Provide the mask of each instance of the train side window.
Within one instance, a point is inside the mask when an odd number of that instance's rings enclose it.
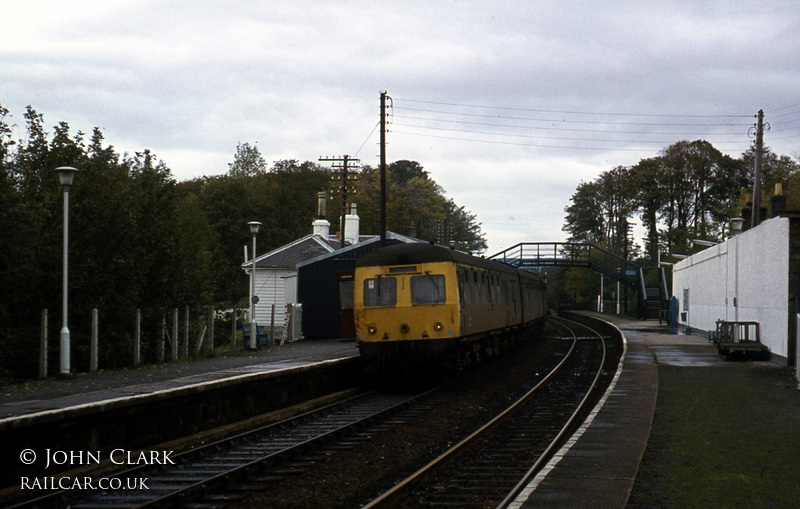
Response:
[[[427,274],[420,276],[412,276],[411,281],[411,299],[413,305],[418,305],[444,303],[446,301],[445,280],[444,275],[433,275]]]
[[[364,307],[393,306],[396,304],[397,292],[397,283],[396,278],[376,278],[364,280]]]

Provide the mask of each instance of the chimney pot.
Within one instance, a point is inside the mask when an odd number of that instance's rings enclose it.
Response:
[[[345,215],[345,232],[346,238],[343,240],[348,244],[355,244],[359,242],[360,236],[360,220],[357,214],[357,208],[356,203],[350,203],[350,213]]]

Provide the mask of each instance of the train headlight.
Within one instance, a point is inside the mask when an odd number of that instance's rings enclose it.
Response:
[[[435,331],[440,332],[443,330],[443,324],[440,322],[436,322],[433,327]]]
[[[409,332],[410,328],[408,324],[404,323],[403,323],[400,328],[401,333],[405,334]]]
[[[377,333],[377,327],[374,325],[368,325],[367,328],[367,332],[371,335],[373,335]]]

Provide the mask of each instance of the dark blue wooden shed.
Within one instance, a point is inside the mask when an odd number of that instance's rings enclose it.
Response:
[[[370,237],[356,244],[297,264],[297,301],[302,304],[302,324],[303,336],[307,338],[330,338],[355,337],[348,331],[352,328],[347,324],[352,322],[352,278],[348,277],[354,270],[356,261],[362,256],[380,247],[380,237]],[[419,240],[387,231],[387,246],[400,243],[423,242]]]

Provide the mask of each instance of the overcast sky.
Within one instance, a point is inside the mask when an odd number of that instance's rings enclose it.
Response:
[[[488,239],[488,255],[523,241],[563,241],[564,209],[578,184],[618,165],[631,165],[682,139],[705,139],[725,153],[737,157],[750,146],[756,111],[763,109],[770,127],[764,142],[777,153],[797,157],[800,142],[800,2],[657,1],[349,1],[55,0],[4,1],[0,34],[0,104],[11,110],[18,137],[23,136],[25,106],[30,105],[43,114],[47,127],[66,120],[74,131],[99,127],[119,153],[151,149],[181,179],[226,173],[238,142],[256,144],[268,162],[286,158],[315,161],[321,156],[346,154],[377,167],[380,90],[386,90],[393,101],[388,137],[388,162],[405,159],[418,161],[457,203],[476,215]]]

